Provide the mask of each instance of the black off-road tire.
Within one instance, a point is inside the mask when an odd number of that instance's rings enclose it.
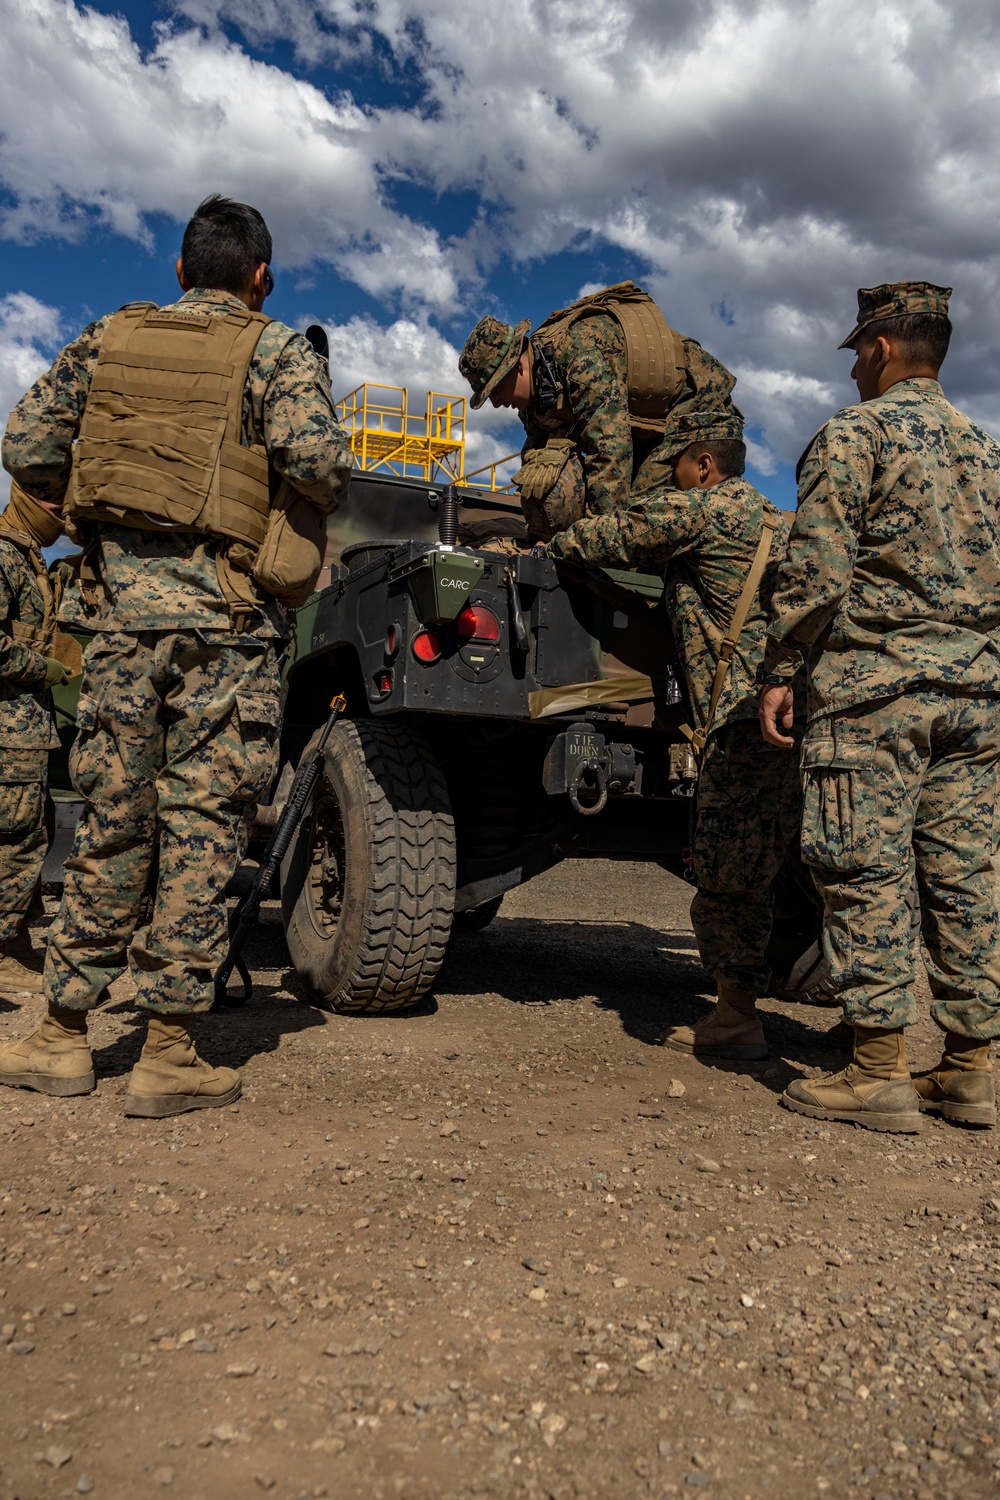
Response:
[[[342,721],[330,737],[309,815],[303,820],[281,867],[282,909],[290,958],[317,1004],[340,1013],[384,1013],[410,1007],[422,997],[440,970],[451,930],[455,892],[456,852],[454,824],[445,778],[430,747],[408,727],[385,720]]]

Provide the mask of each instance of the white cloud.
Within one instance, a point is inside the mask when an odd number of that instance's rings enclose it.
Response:
[[[280,246],[280,264],[298,266],[326,260],[378,296],[401,295],[432,307],[450,307],[457,291],[454,269],[434,230],[393,211],[384,198],[375,159],[373,119],[344,94],[329,100],[318,88],[260,60],[223,38],[190,28],[162,27],[152,53],[143,57],[123,18],[77,8],[70,0],[18,0],[5,16],[0,78],[0,131],[3,137],[2,180],[16,201],[0,218],[4,235],[27,241],[45,232],[79,239],[95,220],[140,241],[149,236],[144,216],[164,212],[182,223],[203,194],[216,189],[254,202],[264,213]]]
[[[533,265],[567,248],[615,246],[634,255],[672,323],[706,344],[738,374],[737,398],[762,436],[760,464],[791,461],[830,407],[853,399],[849,356],[835,347],[850,324],[856,286],[909,277],[955,284],[956,344],[945,370],[948,391],[995,431],[1000,426],[1000,145],[1000,15],[988,0],[809,0],[508,0],[493,8],[441,0],[173,0],[174,18],[144,57],[121,20],[60,0],[9,0],[0,93],[4,181],[14,199],[4,232],[81,234],[95,217],[138,239],[153,211],[183,219],[200,193],[216,187],[260,204],[277,234],[283,265],[327,262],[396,311],[397,300],[430,338],[426,315],[479,315],[482,279],[515,268],[533,316]],[[221,29],[223,20],[257,46],[289,40],[318,81],[379,73],[382,99],[398,80],[397,102],[369,108],[251,56]],[[473,206],[449,238],[434,228],[436,194],[470,194]],[[425,190],[424,223],[392,206],[395,185]],[[385,354],[401,324],[385,330]]]

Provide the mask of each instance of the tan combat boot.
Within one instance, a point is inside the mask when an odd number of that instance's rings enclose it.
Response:
[[[47,1014],[35,1030],[22,1039],[0,1046],[0,1083],[61,1097],[86,1094],[94,1090],[96,1082],[93,1061],[87,1039],[87,1012],[60,1008],[50,1004]]]
[[[214,1068],[197,1055],[190,1035],[194,1017],[189,1015],[168,1016],[150,1013],[147,1038],[139,1059],[132,1071],[124,1104],[124,1112],[128,1117],[161,1118],[195,1109],[226,1106],[239,1098],[241,1091],[240,1073],[228,1068]]]
[[[901,1133],[918,1133],[922,1127],[918,1096],[909,1075],[905,1057],[905,1040],[903,1030],[854,1027],[853,1063],[844,1071],[814,1080],[798,1079],[789,1084],[780,1101],[787,1108],[815,1118],[848,1121],[871,1129]]]
[[[23,994],[41,994],[43,990],[42,973],[43,955],[33,949],[26,929],[23,925],[13,938],[0,942],[0,995]]]
[[[765,1059],[769,1053],[756,1007],[757,996],[734,986],[726,980],[718,980],[718,1002],[711,1012],[693,1027],[683,1026],[669,1028],[660,1039],[660,1045],[701,1058],[740,1061],[755,1061]]]
[[[944,1052],[936,1068],[913,1076],[913,1085],[920,1099],[920,1108],[923,1112],[938,1114],[949,1121],[988,1127],[996,1125],[996,1101],[989,1050],[989,1043],[948,1032],[945,1037]]]

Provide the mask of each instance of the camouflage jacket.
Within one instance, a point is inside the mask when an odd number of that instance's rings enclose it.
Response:
[[[774,595],[774,620],[768,636],[767,667],[774,672],[796,666],[807,652],[810,668],[809,716],[832,713],[869,700],[892,696],[920,684],[976,693],[1000,693],[1000,446],[947,401],[937,380],[905,379],[876,399],[841,410],[814,437],[799,465],[799,505]]]
[[[762,658],[771,598],[788,528],[780,512],[742,478],[728,478],[713,488],[682,491],[662,485],[614,516],[586,517],[555,537],[545,549],[550,556],[588,564],[632,568],[665,567],[666,603],[696,728],[706,728],[712,683],[723,640],[733,617],[760,540],[764,510],[781,520],[771,545],[770,560],[746,619],[719,704],[713,730],[733,721],[757,718],[756,670]]]
[[[40,626],[44,619],[44,606],[34,572],[22,548],[6,537],[0,527],[0,781],[41,779],[44,774],[44,758],[37,754],[58,746],[49,692],[43,687],[46,671],[45,658],[22,641],[15,640],[10,633],[11,622],[18,620],[30,626]],[[22,774],[28,761],[36,768],[36,774]],[[28,755],[9,752],[34,752]]]
[[[583,459],[587,515],[608,515],[627,505],[641,466],[644,481],[649,463],[655,462],[658,443],[655,433],[632,426],[628,409],[626,339],[615,319],[607,314],[594,314],[577,320],[558,340],[547,339],[545,329],[539,336],[540,344],[552,343],[554,370],[563,388],[568,408],[557,413],[541,413],[532,381],[532,394],[522,420],[527,436],[522,452],[545,445],[550,435],[571,436],[577,443]],[[694,340],[682,336],[688,377],[671,411],[677,413],[694,406],[717,406],[727,401],[733,382],[727,371]],[[663,483],[662,470],[656,469],[649,478],[650,486]]]
[[[244,438],[265,445],[274,470],[325,514],[332,509],[349,476],[352,460],[349,445],[338,423],[323,364],[305,337],[274,321],[263,330],[250,363],[243,403]],[[178,532],[165,534],[107,525],[100,530],[100,563],[107,598],[98,618],[63,607],[62,620],[125,631],[195,628],[229,631],[229,610],[218,581],[215,556],[224,544],[209,536]],[[111,314],[92,323],[64,349],[11,413],[3,443],[3,464],[28,491],[43,500],[62,500],[70,477],[73,443],[80,426],[103,335]],[[178,305],[217,309],[221,315],[244,304],[227,292],[199,289],[185,293]],[[256,611],[247,633],[268,636],[286,633],[281,610],[272,600]]]

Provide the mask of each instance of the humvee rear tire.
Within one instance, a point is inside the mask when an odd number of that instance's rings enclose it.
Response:
[[[282,909],[290,958],[317,1004],[341,1013],[383,1013],[413,1006],[433,983],[443,960],[452,923],[455,890],[456,852],[454,824],[446,783],[437,760],[425,742],[404,725],[382,720],[341,721],[329,739],[310,814],[302,823],[281,867]]]

